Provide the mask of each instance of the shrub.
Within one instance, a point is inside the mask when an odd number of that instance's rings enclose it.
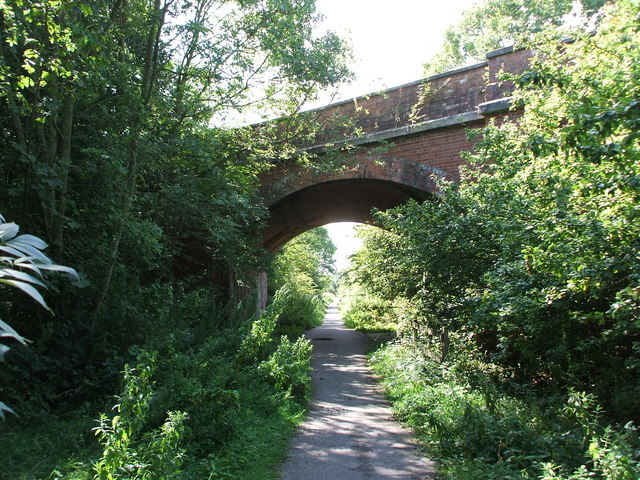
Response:
[[[265,354],[271,346],[274,340],[273,335],[277,325],[281,311],[281,307],[279,303],[273,301],[265,310],[260,313],[254,321],[248,323],[248,331],[245,333],[236,358],[239,362],[244,363],[256,362],[265,357]]]
[[[388,394],[399,417],[416,431],[420,439],[439,460],[446,478],[483,480],[487,478],[532,478],[578,480],[590,478],[629,480],[638,478],[638,452],[640,448],[640,438],[634,425],[603,425],[594,398],[588,395],[572,393],[566,406],[557,401],[520,391],[518,395],[511,394],[479,369],[471,372],[455,363],[438,363],[417,353],[412,347],[395,342],[379,350],[371,357],[374,370],[381,375]]]
[[[372,295],[359,295],[349,302],[345,312],[343,314],[346,327],[365,332],[380,332],[395,331],[397,327],[392,303],[379,297]]]
[[[180,471],[183,453],[180,447],[180,442],[184,429],[186,414],[181,412],[169,412],[166,421],[158,430],[145,430],[145,425],[153,392],[152,378],[155,361],[151,355],[142,355],[140,362],[134,370],[126,366],[124,372],[124,389],[114,409],[118,412],[111,417],[101,416],[99,426],[94,429],[104,449],[101,457],[95,464],[96,479],[105,480],[126,479],[155,480],[176,478]]]
[[[273,302],[277,304],[280,312],[276,333],[286,335],[293,338],[298,336],[308,329],[319,326],[323,320],[326,306],[317,292],[302,277],[298,281],[289,283],[276,292],[274,296]]]
[[[291,395],[298,399],[305,399],[309,391],[310,383],[310,373],[311,369],[310,358],[312,347],[308,339],[298,338],[293,342],[285,336],[282,335],[280,343],[269,359],[261,363],[260,367],[272,380],[278,391]]]

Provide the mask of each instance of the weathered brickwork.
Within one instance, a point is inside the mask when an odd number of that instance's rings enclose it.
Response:
[[[264,233],[264,245],[273,252],[295,236],[311,228],[337,221],[368,222],[372,207],[384,210],[399,205],[410,198],[425,199],[436,193],[433,175],[440,176],[459,181],[459,166],[463,163],[461,152],[473,148],[466,135],[469,129],[483,127],[491,117],[500,121],[518,116],[518,112],[507,112],[513,85],[500,81],[500,71],[520,73],[527,67],[530,51],[503,49],[488,54],[486,62],[374,94],[331,105],[313,112],[320,122],[330,123],[335,118],[351,118],[362,130],[362,135],[353,138],[347,130],[336,132],[333,128],[331,137],[321,138],[313,150],[320,153],[344,144],[357,145],[355,152],[344,153],[345,169],[339,173],[317,174],[285,162],[261,177],[262,195],[271,212],[270,222]]]

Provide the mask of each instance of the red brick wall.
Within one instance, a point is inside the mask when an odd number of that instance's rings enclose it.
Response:
[[[457,181],[459,177],[459,168],[463,161],[460,152],[471,150],[472,145],[467,139],[468,129],[483,127],[491,116],[500,122],[508,116],[515,117],[519,114],[494,113],[479,115],[478,105],[508,97],[514,86],[500,81],[499,74],[502,70],[520,74],[526,67],[531,52],[524,50],[513,52],[508,49],[489,53],[487,62],[395,88],[379,94],[355,99],[312,112],[322,122],[330,123],[332,118],[343,117],[353,118],[366,134],[378,135],[392,131],[383,145],[374,137],[367,137],[365,144],[350,152],[344,154],[344,163],[350,166],[343,171],[331,174],[318,174],[290,163],[283,163],[263,175],[261,179],[263,199],[272,210],[272,218],[265,232],[265,244],[271,249],[276,249],[289,239],[306,230],[331,221],[348,221],[349,212],[354,211],[352,221],[364,221],[371,206],[387,208],[412,197],[423,198],[436,192],[431,176],[435,173]],[[455,119],[452,125],[435,127],[431,122],[465,113],[466,124]],[[336,136],[320,140],[333,142],[350,137],[349,131],[345,130]],[[401,128],[421,126],[421,131],[409,134]],[[371,184],[372,192],[367,192],[362,180],[375,180]],[[341,190],[336,190],[338,181]],[[362,197],[362,205],[357,202]]]
[[[517,50],[503,49],[489,54],[486,62],[439,75],[370,95],[359,97],[315,110],[317,121],[329,124],[339,118],[357,119],[357,124],[367,134],[396,128],[413,123],[473,111],[479,104],[509,96],[514,85],[501,82],[498,77],[502,70],[518,74],[526,68],[531,53],[527,50]],[[351,130],[343,129],[342,134],[321,140],[327,142],[343,137],[353,137]]]

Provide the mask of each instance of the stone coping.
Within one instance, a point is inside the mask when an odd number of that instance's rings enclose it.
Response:
[[[359,137],[355,137],[306,148],[302,150],[314,153],[321,153],[325,152],[348,145],[364,145],[423,132],[480,121],[485,119],[487,115],[506,112],[511,108],[511,97],[508,97],[479,104],[476,110],[425,121],[418,123],[363,135]]]

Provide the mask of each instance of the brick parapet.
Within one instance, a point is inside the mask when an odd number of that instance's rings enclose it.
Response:
[[[510,96],[513,90],[513,85],[507,82],[502,82],[499,77],[502,71],[519,74],[526,68],[530,55],[529,50],[516,50],[506,48],[487,54],[487,61],[427,78],[372,94],[358,97],[309,111],[320,124],[326,125],[331,134],[319,137],[315,143],[320,144],[339,141],[354,137],[353,128],[340,128],[337,133],[331,126],[341,119],[350,119],[351,123],[356,125],[360,135],[365,136],[453,116],[477,111],[480,105]]]
[[[531,51],[524,49],[514,50],[511,46],[506,48],[487,53],[488,63],[488,75],[485,90],[485,103],[509,96],[512,94],[514,87],[513,83],[503,81],[500,77],[503,72],[507,72],[516,75],[522,74],[528,66],[531,56]]]

